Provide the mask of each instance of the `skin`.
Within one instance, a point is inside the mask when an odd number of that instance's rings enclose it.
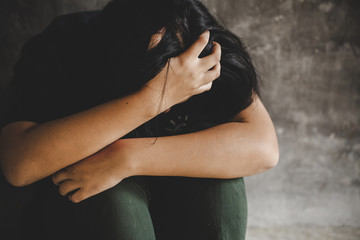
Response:
[[[232,122],[219,125],[205,130],[187,134],[163,137],[159,137],[155,144],[151,145],[155,138],[144,138],[120,139],[97,153],[85,159],[54,174],[52,178],[54,184],[59,185],[59,191],[61,195],[68,196],[72,202],[77,203],[114,186],[127,177],[138,175],[171,176],[178,176],[212,178],[233,178],[247,176],[263,172],[273,167],[277,164],[279,156],[277,139],[271,120],[259,98],[254,101],[248,108],[237,115]],[[238,122],[240,117],[244,117],[248,122]],[[68,195],[73,190],[77,190],[74,194]]]
[[[166,74],[167,66],[154,78],[150,80],[142,89],[135,93],[105,103],[69,116],[40,124],[27,121],[19,121],[8,124],[2,130],[0,136],[0,158],[1,168],[7,181],[14,186],[26,186],[48,176],[97,152],[125,135],[136,128],[172,106],[186,100],[192,96],[201,93],[210,89],[213,80],[220,75],[220,63],[221,49],[219,44],[215,44],[213,53],[205,58],[198,57],[208,41],[210,32],[204,32],[199,38],[189,49],[179,56],[171,59],[168,74]],[[161,96],[166,75],[167,81],[163,102],[159,102]]]
[[[237,114],[231,122],[193,133],[166,137],[159,137],[153,146],[154,138],[144,138],[120,139],[97,153],[79,162],[60,171],[52,176],[53,183],[59,186],[59,193],[63,196],[68,196],[70,201],[77,203],[116,185],[126,178],[137,175],[170,176],[178,176],[212,178],[233,178],[247,176],[263,172],[273,167],[277,164],[279,156],[277,136],[272,121],[260,99],[254,95],[254,102],[246,109]],[[148,50],[158,45],[166,29],[162,28],[159,32],[153,35],[150,41]],[[245,118],[245,123],[239,120]]]
[[[272,121],[260,99],[254,96],[254,102],[246,109],[239,113],[231,122],[219,125],[205,130],[187,134],[159,138],[153,146],[154,138],[117,139],[119,140],[105,139],[112,142],[90,154],[78,161],[63,159],[61,163],[57,165],[56,161],[46,160],[46,165],[51,167],[45,175],[43,169],[39,169],[39,164],[44,163],[40,160],[27,162],[27,167],[36,166],[31,169],[35,172],[27,183],[46,175],[51,175],[58,168],[52,177],[54,184],[58,185],[60,194],[67,195],[74,190],[78,190],[68,198],[73,202],[77,203],[114,186],[127,177],[138,175],[175,176],[220,178],[234,178],[257,174],[273,167],[277,164],[279,156],[278,144],[276,135]],[[178,102],[186,101],[191,95],[183,92],[194,91],[193,87],[186,89],[196,78],[191,74],[181,78],[175,73],[184,74],[185,68],[178,72],[179,62],[185,64],[187,68],[202,61],[197,57],[207,42],[200,39],[198,42],[193,45],[178,62],[171,61],[171,69],[175,76],[169,75],[167,81],[167,88],[166,102],[174,103],[174,96]],[[206,65],[205,74],[211,72],[219,74],[220,70],[220,46],[215,42],[212,58],[218,60]],[[152,93],[161,91],[165,73],[161,72],[155,79],[150,81],[144,89],[151,89]],[[210,89],[212,82],[216,77],[212,76],[212,80],[202,81],[202,85],[196,89],[199,93]],[[161,32],[152,37],[149,48],[157,44],[157,40],[162,37]],[[161,106],[163,111],[168,111],[173,104]],[[2,159],[2,166],[12,166]],[[18,157],[19,167],[25,161]],[[11,131],[11,127],[7,131],[16,135],[16,130]],[[208,71],[210,65],[215,66],[214,70]],[[243,117],[247,122],[238,122]],[[148,99],[154,99],[153,95],[149,95]],[[131,123],[133,118],[126,116]],[[197,74],[204,75],[204,71]],[[137,99],[142,95],[136,95]],[[88,115],[88,121],[92,119]],[[26,130],[27,134],[32,130]],[[24,132],[18,134],[24,136]],[[0,147],[4,146],[2,141]],[[209,39],[206,35],[204,39]],[[189,79],[189,75],[194,77]],[[62,169],[59,165],[64,165]]]

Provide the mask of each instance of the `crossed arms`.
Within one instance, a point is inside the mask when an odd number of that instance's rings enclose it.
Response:
[[[157,115],[158,99],[165,74],[163,70],[159,75],[152,80],[140,91],[67,117],[40,124],[22,121],[12,123],[3,128],[0,137],[0,153],[1,167],[7,180],[14,186],[25,186],[48,176],[52,175],[54,183],[59,185],[59,191],[63,195],[78,189],[71,197],[71,201],[78,202],[118,184],[124,178],[135,175],[157,175],[226,178],[240,177],[259,173],[276,165],[278,158],[278,146],[275,131],[271,120],[260,99],[254,96],[254,103],[241,112],[230,122],[201,131],[188,134],[158,138],[157,142],[152,146],[153,138],[118,139]],[[211,84],[220,72],[220,60],[221,51],[219,45],[215,43],[213,54],[199,60],[199,54],[207,43],[208,37],[205,32],[192,47],[183,54],[171,60],[171,70],[168,74],[165,105],[161,105],[161,112],[176,104],[211,88]],[[238,122],[239,117],[245,118],[246,122]]]

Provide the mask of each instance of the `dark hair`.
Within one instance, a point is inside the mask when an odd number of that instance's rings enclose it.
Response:
[[[157,75],[164,67],[170,58],[177,56],[183,52],[206,30],[210,30],[210,41],[199,57],[210,55],[212,48],[212,41],[218,42],[222,47],[221,66],[221,76],[214,81],[211,90],[198,95],[194,95],[186,102],[176,105],[177,109],[184,109],[191,114],[195,114],[206,120],[221,123],[228,121],[237,113],[249,106],[252,102],[254,92],[260,97],[260,82],[250,57],[243,44],[239,38],[215,19],[201,2],[197,0],[113,0],[105,6],[102,12],[103,31],[110,35],[111,46],[119,46],[115,49],[112,49],[116,64],[123,64],[131,77],[132,81],[126,80],[126,91],[130,92],[138,90],[148,81]],[[159,44],[149,51],[147,49],[151,36],[163,27],[167,28]],[[114,71],[120,70],[114,66]]]

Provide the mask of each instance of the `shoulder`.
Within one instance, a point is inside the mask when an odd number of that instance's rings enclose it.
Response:
[[[74,44],[88,38],[92,28],[92,22],[102,11],[82,11],[84,12],[79,12],[61,15],[56,17],[40,32],[34,35],[26,41],[22,48],[19,63],[15,65],[15,72],[18,66],[23,62],[35,62],[48,61],[52,59],[58,58],[59,53],[62,53],[63,47],[72,48]]]
[[[68,14],[60,15],[54,18],[50,24],[50,25],[45,28],[44,32],[50,32],[55,30],[62,31],[71,30],[76,29],[80,27],[86,27],[90,25],[92,21],[93,20],[98,16],[100,15],[101,11],[95,10],[97,11],[85,11],[72,13]]]
[[[102,12],[100,11],[84,11],[82,12],[78,12],[67,14],[60,15],[56,17],[45,27],[43,31],[33,36],[28,42],[37,41],[47,42],[55,41],[60,43],[68,38],[72,38],[73,39],[80,36],[90,32],[92,23],[95,18]]]
[[[38,42],[43,44],[49,41],[53,41],[58,40],[58,42],[69,36],[74,37],[74,34],[80,35],[85,33],[85,31],[89,31],[92,27],[92,23],[101,12],[102,11],[84,11],[82,12],[78,12],[67,14],[60,15],[56,17],[46,26],[44,28],[41,32],[34,35],[25,43],[25,46],[34,44]]]
[[[48,82],[49,75],[53,77],[51,82],[55,82],[54,76],[60,77],[59,70],[63,68],[64,63],[68,58],[67,54],[72,53],[76,46],[80,44],[84,38],[88,38],[90,32],[88,28],[92,21],[102,11],[86,11],[82,12],[79,12],[57,16],[40,32],[34,35],[29,39],[25,43],[22,47],[20,55],[13,67],[14,76],[12,80],[12,84],[20,84],[31,85],[35,83],[40,83]]]

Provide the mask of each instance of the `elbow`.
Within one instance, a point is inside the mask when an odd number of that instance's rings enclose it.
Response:
[[[277,149],[273,149],[269,150],[267,155],[268,156],[264,157],[264,166],[266,169],[270,169],[276,167],[279,161],[279,150]]]
[[[5,167],[4,166],[2,170],[5,178],[9,184],[15,187],[24,187],[30,185],[32,182],[24,176],[19,169],[13,168],[14,169],[9,169]]]
[[[2,171],[5,178],[9,184],[15,187],[22,187],[27,185],[24,183],[24,179],[22,179],[19,175],[14,172],[16,171],[11,171],[7,169],[4,167],[2,167]]]
[[[255,149],[253,149],[248,158],[252,160],[251,161],[248,166],[250,166],[249,167],[248,171],[243,175],[247,176],[259,174],[267,171],[277,166],[277,165],[279,161],[279,150],[278,146],[277,141],[275,143],[270,141],[259,141],[258,139],[257,144]]]
[[[34,177],[33,171],[35,167],[33,159],[28,158],[30,155],[28,151],[24,151],[24,143],[18,137],[20,133],[14,132],[11,127],[8,127],[3,129],[0,136],[0,165],[1,171],[4,177],[9,184],[15,187],[23,187],[31,184],[36,181],[34,181]]]
[[[3,174],[5,178],[9,184],[15,187],[24,187],[29,185],[33,183],[33,181],[31,181],[30,177],[27,171],[23,171],[26,169],[29,169],[24,166],[21,166],[21,164],[8,164],[11,162],[15,162],[13,161],[4,161],[7,159],[2,158],[1,161],[1,169]]]
[[[261,160],[264,170],[268,170],[273,168],[278,165],[279,159],[279,149],[277,140],[273,141],[271,141],[263,144],[263,151],[260,151],[260,155],[259,157]]]
[[[6,174],[4,173],[5,178],[9,184],[15,187],[24,187],[29,185],[33,183],[33,181],[18,174]]]
[[[28,185],[25,180],[20,177],[17,176],[13,174],[8,174],[4,173],[5,178],[9,184],[15,187],[24,187]]]
[[[257,146],[256,150],[252,149],[252,151],[247,155],[245,162],[238,159],[244,159],[243,155],[242,157],[237,157],[235,162],[243,162],[243,164],[239,164],[232,165],[230,163],[224,172],[222,178],[236,178],[254,175],[262,173],[273,168],[278,164],[279,160],[279,149],[276,144],[275,146],[267,143],[263,143]]]

